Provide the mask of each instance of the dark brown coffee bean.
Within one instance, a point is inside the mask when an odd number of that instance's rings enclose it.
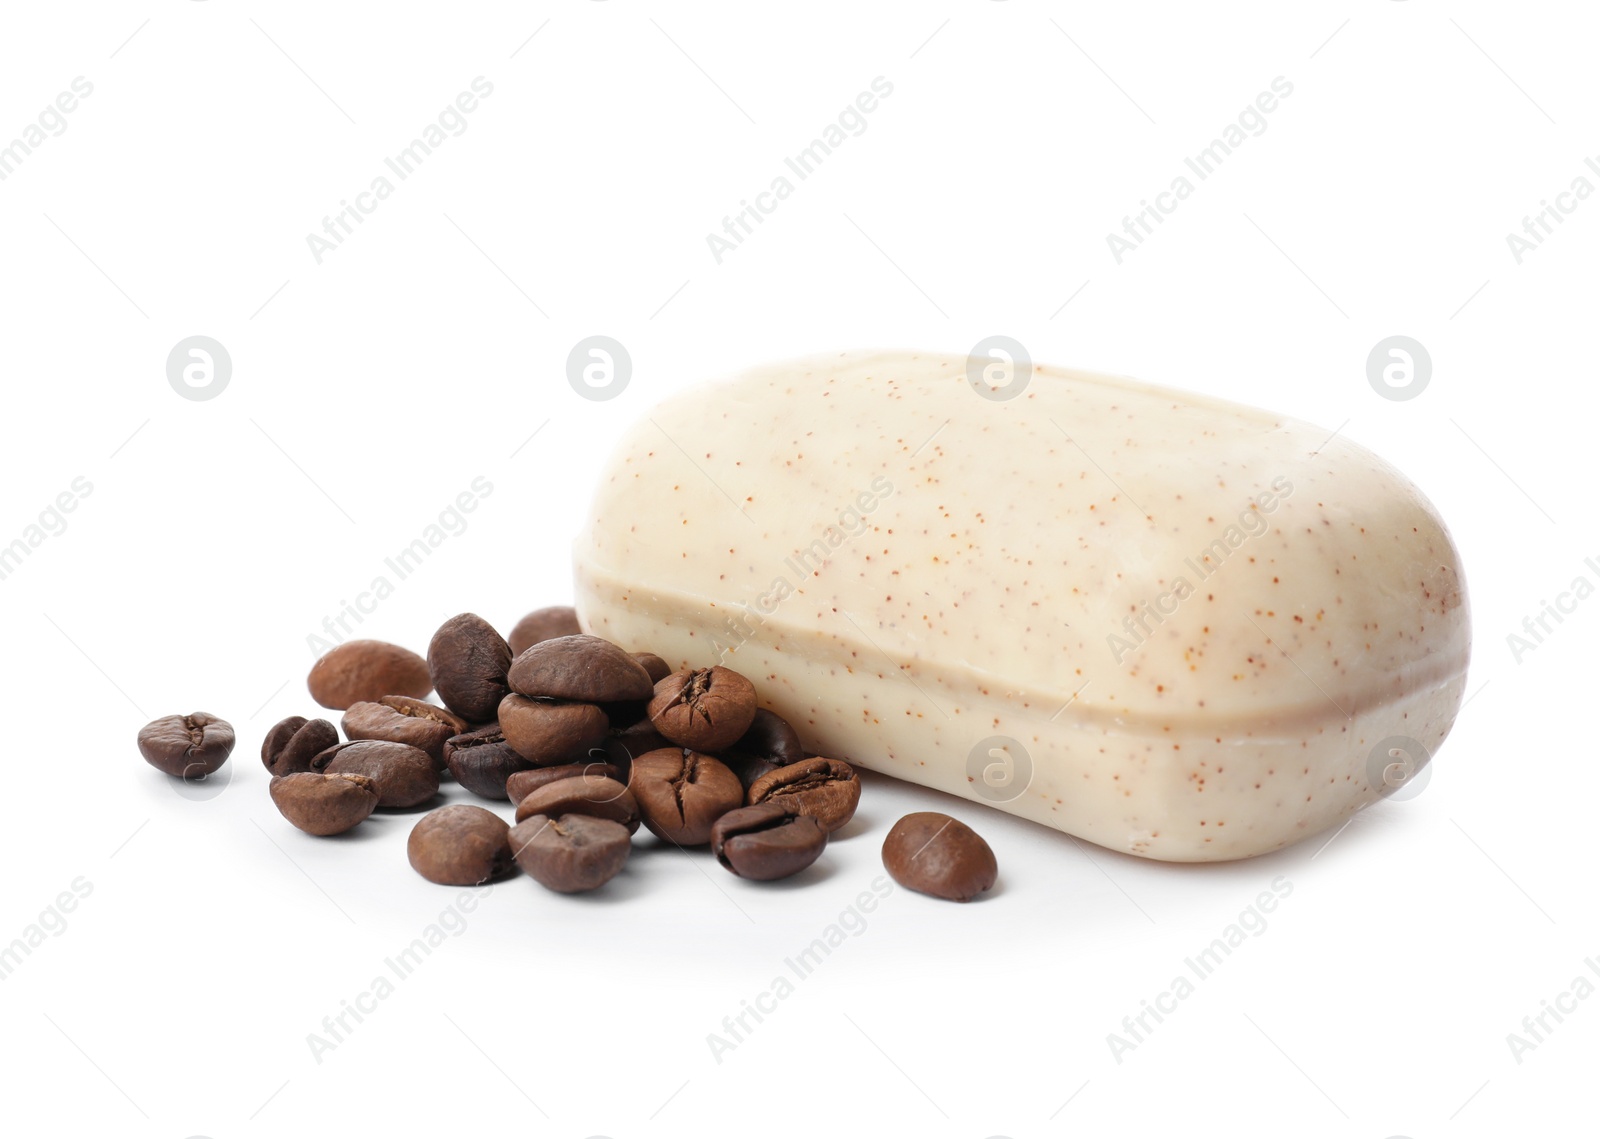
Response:
[[[751,681],[723,665],[676,673],[656,684],[647,714],[658,732],[680,746],[701,751],[714,751],[729,747],[741,738],[752,724],[756,708],[756,693]]]
[[[526,796],[551,783],[577,776],[612,779],[625,784],[622,772],[615,766],[607,762],[591,761],[586,763],[576,763],[547,767],[541,767],[517,772],[507,780],[506,793],[511,802],[519,804]]]
[[[633,658],[644,667],[653,684],[659,683],[674,671],[666,661],[655,653],[647,652],[635,652],[630,654]]]
[[[506,741],[498,723],[492,723],[473,731],[454,736],[445,742],[443,752],[446,765],[453,776],[466,789],[485,798],[507,799],[507,778],[532,767],[532,763],[523,757]]]
[[[298,828],[313,835],[328,836],[345,832],[369,816],[378,804],[379,798],[376,782],[366,776],[354,774],[327,775],[313,772],[301,772],[272,778],[269,789],[273,801],[285,818]]]
[[[593,704],[565,703],[533,699],[512,692],[498,707],[498,721],[506,740],[524,758],[537,765],[553,765],[586,757],[590,748],[597,746],[605,739],[610,724],[603,711]]]
[[[743,804],[744,790],[735,774],[715,758],[676,747],[649,752],[634,760],[629,783],[645,825],[658,836],[683,846],[703,845],[709,841],[713,824],[721,815]]]
[[[813,863],[826,845],[827,833],[813,817],[800,814],[791,807],[779,803],[767,802],[730,811],[719,818],[712,828],[711,845],[713,854],[722,865],[740,877],[761,881],[777,880],[797,873]]]
[[[757,708],[749,730],[720,757],[740,778],[747,790],[759,778],[777,769],[803,760],[806,756],[798,735],[786,721],[770,710]]]
[[[205,712],[197,712],[186,715],[173,715],[154,720],[140,729],[137,740],[140,753],[148,763],[167,774],[188,779],[201,779],[219,769],[227,760],[235,744],[235,733],[228,722]]]
[[[492,812],[474,805],[456,804],[439,808],[423,816],[410,833],[407,845],[408,858],[412,867],[425,878],[438,884],[464,886],[477,885],[504,876],[513,866],[509,824]]]
[[[415,653],[396,645],[376,640],[354,640],[336,646],[314,664],[307,679],[311,696],[323,707],[341,710],[361,701],[377,701],[389,694],[423,699],[431,692],[432,684],[426,661]]]
[[[309,719],[299,716],[291,716],[281,721],[270,729],[262,745],[262,761],[272,775],[284,775],[311,770],[311,762],[317,754],[339,742],[338,732],[332,723],[323,719]]]
[[[537,814],[560,817],[572,814],[581,814],[610,819],[626,827],[630,834],[637,831],[640,821],[639,809],[634,797],[627,787],[612,779],[591,774],[583,774],[552,782],[535,789],[519,800],[515,817],[520,821]]]
[[[427,753],[413,746],[393,741],[356,740],[331,747],[318,754],[312,761],[313,771],[329,774],[355,774],[365,776],[372,780],[379,795],[378,807],[386,808],[409,808],[426,802],[438,793],[440,782],[439,773]]]
[[[538,642],[516,657],[507,673],[511,691],[529,697],[540,697],[595,704],[648,700],[652,697],[653,686],[645,669],[621,648],[601,638],[579,634]]]
[[[597,888],[615,877],[625,864],[631,851],[631,840],[627,828],[613,821],[577,813],[554,819],[544,815],[533,815],[511,829],[510,840],[517,863],[531,877],[547,888],[560,893],[576,893]]]
[[[647,718],[625,730],[608,735],[596,751],[596,755],[603,754],[606,760],[622,771],[621,781],[627,783],[634,758],[652,751],[676,746],[653,729]]]
[[[791,805],[800,813],[813,816],[830,833],[837,831],[852,819],[860,800],[860,780],[854,769],[844,761],[816,757],[777,769],[757,779],[749,788],[747,799],[750,804],[773,801]]]
[[[526,615],[517,622],[507,639],[513,655],[519,655],[534,644],[547,640],[582,633],[575,611],[571,606],[553,606],[537,610]]]
[[[469,730],[466,722],[443,708],[413,698],[391,695],[374,702],[357,702],[346,711],[340,722],[349,740],[380,740],[406,744],[423,750],[433,760],[436,770],[444,770],[443,748],[446,740]]]
[[[434,688],[443,704],[459,716],[472,723],[482,723],[493,720],[500,702],[508,692],[506,674],[513,657],[511,649],[494,628],[476,614],[466,613],[447,620],[435,633],[428,648],[427,661]]]
[[[882,847],[883,863],[893,879],[903,887],[936,897],[965,902],[993,886],[997,877],[996,859],[989,845],[967,825],[942,813],[919,812],[905,815],[891,829]]]

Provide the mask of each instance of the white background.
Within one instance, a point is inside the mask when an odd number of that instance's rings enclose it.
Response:
[[[1600,202],[1587,201],[1518,265],[1505,238],[1600,158],[1594,12],[1585,5],[1392,2],[1130,6],[1025,3],[279,5],[156,1],[7,7],[0,30],[0,141],[18,136],[79,75],[94,92],[0,184],[5,435],[0,543],[10,543],[79,475],[93,490],[0,586],[11,699],[0,945],[22,935],[76,878],[93,891],[0,985],[0,1106],[8,1131],[181,1137],[528,1129],[542,1135],[684,1135],[734,1128],[778,1134],[1421,1136],[1575,1133],[1600,1036],[1600,1000],[1588,999],[1518,1064],[1505,1039],[1600,956],[1593,884],[1595,602],[1586,602],[1519,664],[1505,637],[1593,567],[1594,325]],[[1171,867],[1100,851],[991,810],[871,778],[857,824],[797,883],[760,888],[686,856],[642,850],[605,895],[567,900],[512,878],[320,1064],[306,1041],[460,894],[422,881],[404,862],[411,815],[377,817],[340,841],[302,836],[273,811],[256,750],[273,721],[314,709],[304,689],[311,635],[481,474],[493,495],[360,629],[421,649],[443,618],[472,609],[506,629],[525,610],[569,598],[569,548],[612,440],[655,401],[694,381],[793,354],[878,345],[962,352],[992,333],[1017,337],[1038,360],[1117,372],[1269,407],[1335,429],[1404,468],[1436,503],[1463,551],[1477,636],[1467,704],[1421,795],[1366,811],[1339,835],[1241,864]],[[898,891],[719,1064],[705,1042],[881,874],[877,847],[891,821],[909,809],[952,809],[991,839],[1003,871],[996,895],[965,908]],[[133,737],[147,718],[198,708],[232,719],[241,738],[221,794],[193,802],[139,760]],[[1294,886],[1269,923],[1121,1064],[1105,1041],[1280,874]],[[1105,239],[1280,75],[1295,88],[1267,123],[1120,265]],[[894,94],[721,265],[705,240],[880,75]],[[320,265],[305,240],[480,75],[494,93]],[[1432,383],[1411,401],[1384,399],[1366,381],[1367,352],[1392,333],[1418,338],[1432,354]],[[581,399],[564,375],[573,343],[600,332],[628,346],[634,375],[616,400]],[[168,350],[195,333],[226,345],[234,371],[217,399],[182,399],[166,380]]]

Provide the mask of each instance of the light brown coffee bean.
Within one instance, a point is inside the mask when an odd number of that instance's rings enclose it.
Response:
[[[534,644],[547,640],[582,633],[575,611],[571,606],[551,606],[531,612],[519,620],[512,630],[507,640],[514,656],[519,655]]]
[[[436,770],[443,771],[445,767],[443,752],[445,743],[452,737],[468,731],[469,726],[464,720],[443,708],[414,698],[389,695],[377,701],[361,701],[348,708],[340,722],[349,740],[380,740],[406,744],[423,750],[433,760]]]
[[[630,834],[636,832],[640,823],[639,809],[634,797],[627,787],[613,779],[585,773],[549,783],[530,792],[519,801],[516,812],[518,822],[537,814],[560,817],[572,814],[581,814],[610,819],[626,827]]]
[[[524,758],[538,765],[553,765],[586,757],[589,750],[603,742],[609,729],[609,720],[597,705],[580,703],[562,703],[533,699],[513,693],[502,700],[498,709],[498,721],[506,741]]]
[[[315,662],[307,678],[311,696],[323,707],[342,710],[362,701],[378,701],[388,694],[424,699],[433,688],[427,662],[414,652],[386,642],[362,639],[346,642],[335,647]]]
[[[455,804],[439,808],[424,815],[412,830],[407,843],[408,858],[412,867],[428,881],[446,885],[469,886],[491,881],[508,873],[513,865],[509,824],[492,812],[474,805]]]
[[[753,781],[746,798],[752,806],[765,801],[791,805],[799,813],[813,816],[830,833],[839,830],[852,819],[859,803],[861,789],[858,775],[850,765],[840,760],[816,757],[772,771]]]
[[[609,778],[625,784],[623,773],[613,764],[598,760],[591,760],[587,762],[536,768],[517,772],[509,777],[506,784],[506,793],[511,802],[517,803],[537,789],[556,781],[577,776],[590,776],[596,778]]]
[[[534,815],[517,824],[511,831],[511,844],[518,865],[543,886],[559,893],[576,893],[598,888],[616,876],[624,866],[631,851],[631,840],[627,828],[613,821],[580,814],[573,814],[554,819],[544,815]]]
[[[756,711],[756,694],[753,684],[741,674],[722,666],[672,674],[655,685],[646,713],[657,731],[680,746],[703,752],[723,750],[737,742],[750,727]]]
[[[934,812],[919,812],[905,815],[891,829],[882,847],[883,864],[893,879],[903,887],[935,897],[964,902],[991,888],[997,879],[997,866],[994,854],[988,844],[967,825],[945,814]]]
[[[515,658],[508,672],[510,690],[523,696],[550,698],[563,701],[600,704],[647,700],[652,696],[653,686],[644,667],[621,648],[600,638],[581,634],[556,638],[536,643]]]
[[[332,836],[347,831],[369,816],[378,804],[379,796],[375,782],[366,776],[351,774],[328,775],[310,772],[299,772],[272,778],[269,789],[273,801],[285,818],[301,830],[317,836]]]
[[[744,789],[733,772],[713,757],[677,747],[649,752],[634,759],[629,784],[644,823],[654,834],[685,847],[708,843],[715,820],[743,803]]]
[[[334,746],[318,754],[312,761],[313,771],[329,774],[352,774],[365,776],[371,779],[379,795],[378,807],[386,808],[410,808],[426,802],[437,794],[440,786],[440,777],[432,759],[419,748],[398,742],[371,740],[357,740]]]

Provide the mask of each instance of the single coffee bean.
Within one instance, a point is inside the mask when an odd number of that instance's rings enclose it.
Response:
[[[742,737],[720,757],[739,776],[747,791],[756,780],[774,770],[804,760],[806,756],[798,735],[789,724],[775,713],[763,708],[757,708],[750,727]]]
[[[425,878],[438,884],[464,886],[477,885],[504,876],[513,866],[509,824],[489,810],[474,805],[456,804],[436,809],[423,816],[410,833],[407,845],[408,858],[412,867]]]
[[[431,692],[432,684],[426,661],[415,653],[396,645],[376,640],[354,640],[338,645],[316,661],[307,679],[311,696],[323,707],[342,710],[362,701],[376,702],[388,694],[423,699]]]
[[[430,757],[419,748],[398,742],[373,740],[355,740],[326,749],[312,760],[313,771],[329,774],[358,774],[371,779],[379,795],[378,807],[386,808],[410,808],[426,802],[438,793],[440,785],[439,773]]]
[[[756,694],[753,684],[741,674],[722,666],[672,674],[656,685],[647,713],[657,731],[680,746],[700,751],[715,751],[729,747],[741,738],[752,724],[756,708]]]
[[[446,765],[453,776],[466,789],[485,798],[507,799],[507,779],[514,774],[531,768],[533,764],[517,753],[505,739],[498,723],[490,723],[478,729],[454,736],[445,742],[443,752]]]
[[[989,845],[967,825],[942,813],[919,812],[905,815],[891,829],[882,847],[883,863],[892,878],[903,887],[936,897],[965,902],[993,886],[997,877],[996,859]]]
[[[301,716],[289,716],[270,729],[262,745],[262,761],[272,775],[284,775],[311,770],[311,762],[317,754],[339,742],[338,730],[326,719],[308,719]]]
[[[749,788],[747,798],[750,805],[772,801],[791,805],[800,813],[813,816],[830,833],[837,831],[852,819],[860,800],[860,783],[858,775],[849,764],[839,760],[816,757],[780,768],[757,779]]]
[[[459,716],[473,724],[494,720],[499,703],[509,691],[505,675],[513,658],[512,650],[494,628],[476,614],[466,613],[447,620],[433,636],[428,649],[427,660],[433,686],[443,704]]]
[[[375,781],[363,775],[298,772],[272,778],[269,789],[273,801],[285,818],[301,830],[314,835],[329,836],[345,832],[369,816],[378,804],[379,796]]]
[[[443,747],[448,739],[469,730],[469,725],[459,717],[442,708],[414,698],[389,695],[375,701],[356,702],[346,711],[341,721],[346,737],[351,740],[380,740],[406,744],[424,750],[434,762],[436,770],[444,771]]]
[[[538,642],[516,657],[507,673],[511,691],[529,697],[542,697],[575,702],[599,704],[652,699],[653,687],[645,668],[618,646],[597,637],[579,634]]]
[[[539,767],[517,772],[509,777],[506,784],[506,796],[511,802],[519,804],[528,795],[542,787],[558,781],[577,776],[612,779],[625,784],[622,772],[615,766],[605,762],[591,761],[586,763],[576,763],[547,767]]]
[[[712,828],[711,845],[713,854],[722,865],[740,877],[761,881],[777,880],[797,873],[813,863],[826,845],[827,833],[813,817],[799,814],[792,806],[772,802],[732,810],[721,816]]]
[[[656,835],[685,847],[708,843],[713,825],[720,816],[744,803],[744,789],[733,772],[715,758],[689,750],[676,747],[649,752],[634,759],[629,784],[644,823]]]
[[[234,730],[228,722],[205,712],[197,712],[186,715],[173,715],[154,720],[140,729],[137,739],[139,751],[148,763],[167,774],[188,779],[201,779],[219,769],[227,760],[235,744]]]
[[[670,665],[660,656],[651,652],[635,652],[630,654],[633,658],[644,667],[653,684],[659,683],[674,671]]]
[[[518,865],[543,886],[559,893],[575,893],[594,889],[614,878],[626,862],[631,850],[631,840],[627,828],[613,821],[580,814],[572,814],[553,819],[545,815],[534,815],[517,824],[510,832],[510,841]]]
[[[517,622],[507,639],[513,655],[519,655],[534,644],[547,640],[582,633],[575,611],[571,606],[553,606],[537,610],[526,615]]]
[[[589,774],[583,774],[552,782],[533,790],[518,802],[516,816],[518,822],[538,813],[558,818],[569,814],[581,814],[610,819],[626,827],[630,834],[636,832],[640,823],[639,808],[633,795],[626,786],[610,778]]]
[[[603,742],[610,724],[601,708],[593,704],[567,703],[533,699],[513,693],[502,700],[498,709],[498,721],[507,742],[524,758],[537,765],[553,765],[586,757],[589,750]]]

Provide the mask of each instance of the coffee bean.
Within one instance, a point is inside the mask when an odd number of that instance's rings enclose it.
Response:
[[[621,648],[601,638],[579,634],[539,642],[516,657],[507,673],[511,690],[524,696],[597,704],[644,700],[652,698],[653,686],[645,669]]]
[[[325,774],[310,772],[300,772],[272,778],[269,789],[273,801],[285,818],[298,828],[313,835],[328,836],[345,832],[369,816],[378,804],[379,798],[376,782],[366,776],[355,774]]]
[[[631,850],[631,840],[627,828],[613,821],[580,814],[573,814],[554,819],[544,815],[534,815],[517,824],[509,834],[517,865],[543,886],[559,893],[575,893],[594,889],[614,878],[626,862]]]
[[[744,790],[734,773],[713,757],[676,747],[649,752],[634,759],[629,784],[645,825],[658,836],[683,846],[702,845],[709,841],[713,824],[721,815],[743,804]]]
[[[379,740],[407,744],[425,751],[434,762],[437,771],[445,770],[443,748],[447,740],[468,730],[469,725],[460,718],[440,707],[410,697],[386,696],[379,701],[354,703],[340,720],[346,736],[349,740]]]
[[[759,778],[750,786],[747,797],[749,803],[776,802],[792,805],[799,813],[814,816],[828,833],[836,832],[853,818],[860,799],[860,780],[853,768],[843,761],[817,757],[782,767]]]
[[[739,776],[747,791],[757,779],[783,766],[802,761],[806,756],[799,737],[788,723],[770,710],[757,708],[750,727],[742,737],[722,755],[723,760]]]
[[[309,694],[323,707],[342,710],[362,701],[375,702],[388,694],[423,699],[431,692],[432,684],[426,661],[415,653],[396,645],[376,640],[354,640],[336,646],[314,664],[308,677]]]
[[[604,762],[591,761],[586,763],[576,763],[547,767],[542,767],[516,772],[506,782],[506,796],[511,802],[519,804],[529,794],[548,784],[576,776],[586,776],[611,779],[625,784],[623,773],[614,765]]]
[[[558,818],[572,813],[610,819],[626,827],[631,834],[637,831],[640,821],[639,809],[633,794],[621,783],[609,778],[592,774],[582,774],[551,782],[532,790],[517,803],[516,818],[520,822],[536,813]]]
[[[518,753],[505,739],[498,723],[490,723],[476,730],[456,735],[445,742],[443,752],[446,765],[453,776],[466,789],[485,798],[507,799],[507,779],[514,774],[531,768],[532,764]]]
[[[477,885],[501,877],[513,867],[509,824],[489,810],[474,805],[456,804],[436,809],[423,816],[410,833],[407,845],[408,858],[412,867],[425,878],[438,884],[464,886]]]
[[[776,880],[796,874],[813,863],[826,845],[827,833],[813,817],[800,814],[790,806],[773,801],[729,811],[718,819],[711,831],[711,851],[722,865],[740,877],[760,881]]]
[[[386,808],[409,808],[426,802],[437,794],[440,786],[439,773],[430,756],[419,748],[399,742],[371,740],[355,740],[326,749],[312,760],[312,771],[328,774],[357,774],[371,779],[379,795],[378,807]]]
[[[197,712],[187,715],[173,715],[154,720],[140,729],[137,739],[139,751],[148,763],[167,774],[188,779],[201,779],[219,769],[227,760],[235,743],[234,730],[228,722],[208,713]]]
[[[936,897],[965,902],[993,886],[997,876],[996,859],[989,845],[966,824],[938,812],[919,812],[905,815],[891,829],[882,847],[883,863],[893,879],[903,887]]]
[[[513,655],[519,655],[534,644],[547,640],[582,633],[575,611],[571,606],[553,606],[531,612],[518,621],[507,639]]]
[[[626,730],[609,734],[600,745],[596,754],[603,754],[606,760],[622,771],[621,781],[627,782],[634,758],[652,751],[675,746],[655,730],[646,718]]]
[[[503,700],[498,709],[498,721],[508,743],[524,758],[537,765],[552,765],[586,757],[590,748],[597,746],[605,739],[610,724],[603,711],[593,704],[565,703],[533,699],[512,692]]]
[[[433,686],[443,704],[468,722],[480,724],[494,719],[498,705],[508,692],[506,674],[513,657],[511,649],[492,626],[475,614],[465,613],[446,621],[433,636],[428,649],[427,660]]]
[[[311,762],[318,753],[337,744],[339,740],[338,731],[329,721],[322,719],[309,720],[301,716],[289,716],[270,729],[262,745],[262,761],[272,775],[284,775],[311,770]]]
[[[644,667],[651,680],[652,684],[659,683],[674,671],[666,661],[655,653],[647,652],[635,652],[630,654],[632,658]]]
[[[756,709],[756,692],[750,681],[740,674],[722,666],[676,673],[657,683],[647,712],[657,731],[680,746],[700,751],[715,751],[731,746],[743,736],[752,723]]]

